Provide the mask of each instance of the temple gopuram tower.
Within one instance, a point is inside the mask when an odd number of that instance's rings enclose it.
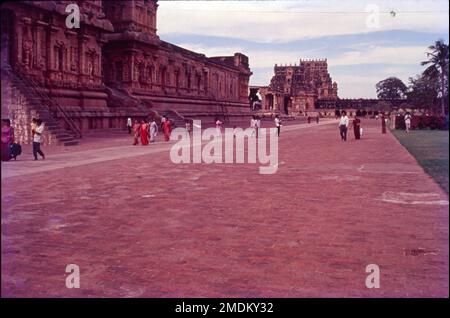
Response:
[[[328,71],[327,59],[304,60],[300,59],[299,64],[289,65],[275,65],[274,70],[274,74],[268,87],[262,88],[262,92],[265,97],[263,103],[263,108],[269,110],[278,110],[286,114],[298,114],[314,110],[318,101],[324,102],[325,100],[334,101],[338,98],[337,91],[337,83],[332,81],[331,77]]]

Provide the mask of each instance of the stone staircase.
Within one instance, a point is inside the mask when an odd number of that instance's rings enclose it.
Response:
[[[62,127],[62,123],[61,123],[51,115],[51,107],[56,103],[43,93],[38,91],[40,88],[30,80],[25,79],[23,74],[20,75],[12,70],[10,66],[6,66],[1,69],[2,75],[2,82],[6,80],[10,81],[12,88],[17,90],[25,97],[28,102],[29,111],[35,113],[37,118],[40,118],[44,122],[45,130],[55,138],[58,145],[71,146],[79,144],[75,137],[81,138],[81,132],[68,130]],[[60,111],[60,109],[56,109],[53,111]],[[72,121],[71,125],[75,125]]]
[[[176,127],[180,128],[184,128],[185,126],[185,121],[187,118],[178,112],[174,110],[164,110],[166,111],[161,111],[161,115],[163,115],[170,120],[175,124],[175,129]]]

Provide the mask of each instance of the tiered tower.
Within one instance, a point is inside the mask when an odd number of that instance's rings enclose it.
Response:
[[[286,96],[283,100],[286,100],[284,107],[286,113],[290,107],[293,112],[298,112],[313,109],[315,104],[318,99],[337,99],[337,83],[332,81],[331,77],[328,71],[327,59],[300,59],[299,65],[287,65],[281,66],[275,65],[274,70],[275,75],[271,78],[270,90]]]

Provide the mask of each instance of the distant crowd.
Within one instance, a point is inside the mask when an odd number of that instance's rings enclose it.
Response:
[[[164,136],[164,141],[169,141],[172,132],[176,125],[173,121],[165,116],[162,116],[159,125],[154,117],[147,120],[143,119],[139,120],[135,119],[134,120],[130,117],[127,118],[127,129],[129,134],[132,135],[133,140],[132,145],[148,145],[156,141],[156,137],[161,130]],[[253,137],[258,137],[260,132],[261,124],[261,117],[257,116],[252,116],[250,121],[251,135]],[[193,126],[194,124],[192,119],[185,119],[185,132],[192,138]],[[215,118],[216,135],[219,136],[223,133],[223,123],[219,118]],[[277,130],[277,136],[280,136],[281,128],[282,126],[280,117],[277,114],[274,118],[274,125]],[[233,126],[235,132],[238,126]]]

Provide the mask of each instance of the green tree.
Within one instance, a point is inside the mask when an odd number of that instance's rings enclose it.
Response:
[[[443,40],[437,40],[435,44],[428,47],[431,52],[427,52],[428,60],[421,63],[421,65],[428,65],[423,74],[429,78],[434,79],[439,81],[439,97],[441,101],[441,111],[444,115],[445,111],[445,96],[448,96],[448,90],[446,87],[448,83],[449,50],[449,46],[444,43]]]
[[[405,84],[399,79],[395,77],[390,77],[377,83],[376,86],[377,97],[380,99],[397,99],[406,97],[407,88]]]
[[[420,108],[433,108],[438,101],[437,97],[439,90],[439,83],[436,79],[430,78],[423,74],[421,75],[417,75],[415,78],[411,77],[409,79],[409,89],[407,93],[407,97],[408,101],[414,106]]]

